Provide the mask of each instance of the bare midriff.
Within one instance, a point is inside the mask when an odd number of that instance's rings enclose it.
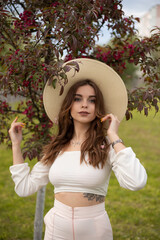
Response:
[[[56,200],[57,200],[69,206],[74,207],[80,207],[91,206],[99,204],[105,201],[105,197],[101,195],[94,194],[88,193],[70,192],[63,192],[59,193],[56,193],[55,196]]]

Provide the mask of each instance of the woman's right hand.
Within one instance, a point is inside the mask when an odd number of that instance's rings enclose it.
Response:
[[[25,124],[21,122],[17,122],[18,117],[14,118],[16,119],[11,123],[11,126],[9,130],[9,134],[11,139],[12,145],[20,145],[20,144],[22,140],[22,129],[25,125]]]

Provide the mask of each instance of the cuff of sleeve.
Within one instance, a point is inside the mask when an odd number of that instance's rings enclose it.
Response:
[[[132,149],[131,147],[125,147],[127,148],[123,149],[117,153],[115,151],[112,147],[111,149],[111,153],[110,160],[111,165],[114,165],[115,161],[117,163],[122,160],[124,159],[122,158],[121,160],[121,156],[125,156],[127,157],[133,155],[131,156],[135,156],[135,154]]]
[[[16,164],[9,167],[10,172],[12,173],[17,171],[20,170],[27,168],[28,168],[28,163],[19,163],[21,164]]]
[[[27,175],[30,171],[30,166],[29,168],[28,163],[21,163],[23,164],[18,164],[10,166],[10,168],[9,168],[12,178],[16,185],[16,183],[17,183]]]

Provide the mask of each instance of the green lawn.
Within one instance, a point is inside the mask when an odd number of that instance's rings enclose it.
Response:
[[[119,134],[127,146],[131,146],[146,169],[148,174],[148,181],[146,187],[140,191],[134,192],[120,188],[113,173],[111,176],[110,183],[106,200],[106,208],[112,225],[114,236],[114,240],[156,240],[160,239],[160,135],[160,112],[155,118],[153,113],[147,118],[138,113],[134,113],[134,119],[129,121],[123,121],[121,124]],[[9,167],[12,163],[11,151],[4,146],[0,146],[0,153],[1,168],[0,175],[0,192],[1,196],[0,205],[0,240],[29,240],[33,239],[33,229],[36,194],[26,198],[21,198],[16,195],[14,191],[14,185],[10,177]],[[53,187],[49,183],[46,192],[46,196],[45,213],[52,207],[54,198],[53,193]],[[34,161],[30,163],[31,167],[36,162]]]

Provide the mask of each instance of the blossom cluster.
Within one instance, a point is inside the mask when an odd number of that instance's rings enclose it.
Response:
[[[115,69],[118,73],[123,73],[126,67],[126,62],[133,63],[136,65],[139,63],[141,57],[142,58],[144,56],[144,52],[142,52],[139,46],[133,43],[134,44],[128,43],[125,44],[118,47],[120,48],[114,47],[108,47],[110,46],[105,47],[97,46],[94,51],[94,55],[93,53],[94,58],[99,60],[109,65]]]
[[[124,54],[124,50],[110,49],[112,48],[106,49],[108,48],[97,47],[95,53],[95,59],[99,60],[109,65],[114,68],[117,72],[122,73],[124,71],[126,63],[125,64]]]
[[[19,29],[20,30],[27,29],[25,28],[32,27],[36,27],[37,25],[36,21],[35,21],[33,13],[31,11],[25,10],[24,12],[20,14],[20,19],[16,20],[14,23],[15,28]]]
[[[3,114],[7,113],[10,109],[10,108],[9,104],[5,101],[1,101],[0,99],[0,113]]]
[[[28,100],[26,103],[27,107],[26,108],[24,112],[23,110],[23,114],[25,114],[30,120],[35,114],[32,102],[30,101],[32,100]]]

